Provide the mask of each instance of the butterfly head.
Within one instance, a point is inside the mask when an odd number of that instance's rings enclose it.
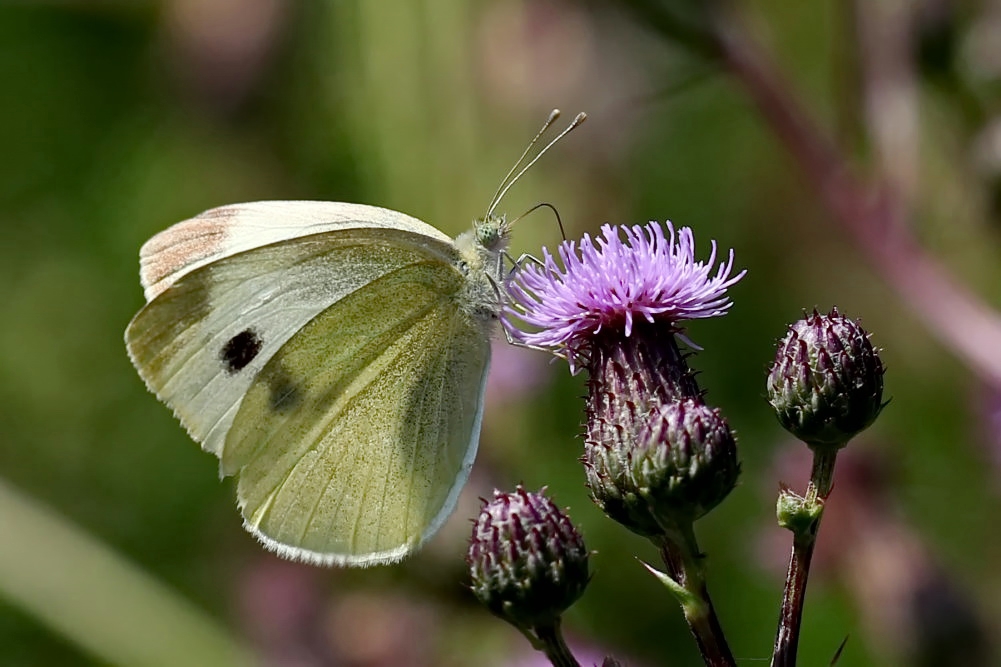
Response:
[[[460,267],[467,275],[471,273],[487,276],[495,283],[499,283],[501,279],[502,256],[508,247],[511,225],[504,215],[489,215],[474,220],[472,229],[458,236],[454,242],[460,257]]]
[[[485,217],[474,221],[474,232],[476,244],[491,253],[500,253],[507,248],[511,228],[511,224],[507,220],[505,215],[496,215],[491,213]]]

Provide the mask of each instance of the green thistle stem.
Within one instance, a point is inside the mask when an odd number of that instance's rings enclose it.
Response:
[[[562,636],[560,619],[558,616],[552,624],[535,626],[533,630],[536,639],[533,643],[537,649],[543,652],[554,667],[580,667],[579,663],[573,655]]]
[[[663,538],[655,540],[668,574],[687,594],[679,597],[685,617],[705,663],[709,667],[734,667],[736,663],[728,645],[707,589],[702,557],[697,543],[692,524],[688,523],[665,532]]]
[[[818,447],[813,449],[814,455],[810,480],[808,484],[806,498],[808,502],[825,502],[832,490],[836,457],[840,448],[828,447]],[[816,523],[819,527],[819,517]]]
[[[796,667],[798,644],[810,566],[819,529],[824,504],[832,491],[835,463],[839,447],[815,447],[812,469],[803,506],[804,511],[814,514],[813,520],[794,529],[793,544],[787,572],[777,632],[773,650],[772,667]]]

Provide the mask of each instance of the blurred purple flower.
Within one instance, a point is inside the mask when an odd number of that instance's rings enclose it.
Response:
[[[323,574],[315,568],[279,559],[269,554],[261,554],[244,567],[238,582],[238,607],[245,634],[251,638],[264,664],[280,667],[320,667],[330,664],[333,657],[332,649],[325,637],[324,623],[328,602],[323,591]]]
[[[514,339],[527,345],[549,348],[567,357],[573,367],[589,338],[607,328],[621,328],[627,338],[632,333],[634,318],[671,323],[725,314],[732,304],[726,291],[746,274],[743,270],[733,277],[733,252],[714,270],[717,258],[717,247],[714,240],[708,261],[696,261],[693,233],[687,226],[676,231],[670,222],[666,223],[668,236],[658,222],[643,226],[622,227],[605,224],[595,241],[587,234],[581,242],[564,241],[557,250],[564,268],[558,265],[553,255],[544,248],[542,263],[526,263],[517,270],[507,287],[512,299],[505,310],[504,325]],[[518,321],[539,330],[523,331]]]
[[[546,360],[525,350],[495,341],[492,347],[492,357],[485,395],[488,411],[532,396],[548,382],[550,375]]]
[[[979,398],[982,439],[987,449],[986,453],[995,469],[996,477],[1001,481],[1001,389],[987,384],[980,392]]]

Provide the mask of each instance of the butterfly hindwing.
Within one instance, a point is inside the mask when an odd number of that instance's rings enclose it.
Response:
[[[285,556],[319,562],[361,565],[397,561],[428,538],[450,513],[474,458],[482,409],[482,394],[490,347],[482,326],[459,309],[455,296],[463,287],[461,274],[441,262],[413,263],[369,282],[313,319],[268,360],[245,396],[228,435],[223,455],[224,472],[238,476],[238,499],[248,528]]]

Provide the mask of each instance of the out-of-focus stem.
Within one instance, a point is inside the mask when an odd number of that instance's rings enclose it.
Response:
[[[688,592],[691,601],[682,604],[685,617],[706,665],[710,667],[734,667],[736,663],[727,643],[706,586],[704,571],[693,529],[690,524],[660,541],[659,546],[662,559],[671,578]]]
[[[886,187],[885,176],[867,184],[853,174],[847,161],[804,108],[770,58],[727,17],[720,17],[716,24],[716,36],[724,64],[742,85],[766,122],[800,167],[800,172],[835,219],[869,258],[874,268],[921,318],[929,329],[974,372],[994,386],[1001,386],[1001,356],[994,352],[1001,347],[1001,316],[953,278],[947,269],[921,248],[907,227],[905,206],[893,189]]]

